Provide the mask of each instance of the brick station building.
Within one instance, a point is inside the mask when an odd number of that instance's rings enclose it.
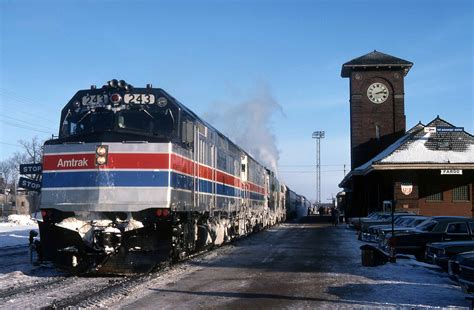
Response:
[[[430,216],[439,215],[447,215],[474,216],[474,137],[461,127],[457,127],[438,117],[424,126],[421,122],[406,132],[404,109],[404,79],[413,64],[407,61],[375,51],[350,61],[343,65],[341,76],[350,78],[351,160],[351,170],[338,186],[343,187],[347,216],[352,217],[366,214],[372,211],[389,210],[390,204],[394,205],[397,211],[408,211]]]

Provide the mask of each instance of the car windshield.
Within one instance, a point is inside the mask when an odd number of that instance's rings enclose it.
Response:
[[[431,220],[427,220],[415,227],[418,229],[422,231],[429,232],[433,230],[438,223],[437,221]]]

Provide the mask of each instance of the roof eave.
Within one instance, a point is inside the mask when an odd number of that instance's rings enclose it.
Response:
[[[372,170],[404,170],[408,169],[415,170],[434,170],[455,169],[470,170],[474,170],[474,163],[380,163],[371,165]]]
[[[407,75],[409,71],[413,65],[413,63],[409,63],[405,64],[360,64],[362,65],[354,64],[345,64],[342,66],[341,73],[341,77],[350,77],[350,73],[355,69],[360,69],[360,68],[364,69],[371,68],[398,68],[405,69],[404,75]]]

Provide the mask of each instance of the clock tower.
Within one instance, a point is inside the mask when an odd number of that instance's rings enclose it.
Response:
[[[404,78],[414,63],[379,52],[374,51],[343,64],[340,76],[350,79],[350,116],[351,138],[351,170],[365,163],[406,133],[404,105]]]

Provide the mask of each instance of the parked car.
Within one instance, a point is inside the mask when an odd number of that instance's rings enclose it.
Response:
[[[394,228],[393,226],[394,231],[402,231],[411,230],[418,225],[425,221],[428,217],[416,215],[412,215],[406,214],[406,215],[397,217],[394,222]],[[374,225],[369,227],[367,232],[362,234],[362,240],[369,242],[379,242],[382,237],[387,233],[392,232],[392,227],[391,223],[389,224]]]
[[[414,231],[412,230],[417,230],[417,226],[421,226],[424,222],[430,219],[430,217],[423,217],[419,216],[421,217],[415,221],[410,225],[406,227],[401,226],[399,227],[394,227],[394,232],[396,233]],[[392,233],[391,225],[390,227],[381,229],[378,230],[376,239],[379,244],[383,239],[384,239],[387,234]]]
[[[451,257],[448,262],[448,273],[451,279],[456,282],[459,282],[460,272],[460,268],[459,266],[461,262],[464,266],[465,265],[464,261],[470,260],[474,261],[474,251],[469,251],[471,252],[466,252],[458,254],[455,255]]]
[[[465,255],[458,259],[458,264],[459,270],[458,281],[464,293],[474,293],[474,257],[469,255]],[[473,252],[468,252],[471,253]]]
[[[353,228],[358,230],[360,227],[360,223],[364,220],[371,219],[376,217],[380,214],[382,213],[378,212],[372,212],[366,217],[360,217],[350,218],[349,222],[349,226]]]
[[[363,220],[360,225],[360,231],[363,233],[367,233],[369,228],[376,225],[386,225],[391,224],[392,220],[392,216],[391,213],[383,213],[378,216],[378,217],[373,219]],[[398,213],[394,213],[394,220],[396,220],[400,217],[408,216],[412,216],[416,214],[411,213],[401,212],[396,212]]]
[[[435,264],[441,267],[446,271],[448,271],[448,262],[454,255],[470,251],[474,251],[474,241],[470,240],[468,241],[458,241],[438,242],[427,244],[426,248],[425,257],[426,262],[430,263]]]
[[[474,219],[465,217],[435,216],[424,222],[411,231],[404,231],[386,234],[379,245],[382,249],[388,252],[395,251],[395,253],[412,254],[419,260],[423,260],[425,255],[426,244],[435,242],[469,240],[473,240]]]

